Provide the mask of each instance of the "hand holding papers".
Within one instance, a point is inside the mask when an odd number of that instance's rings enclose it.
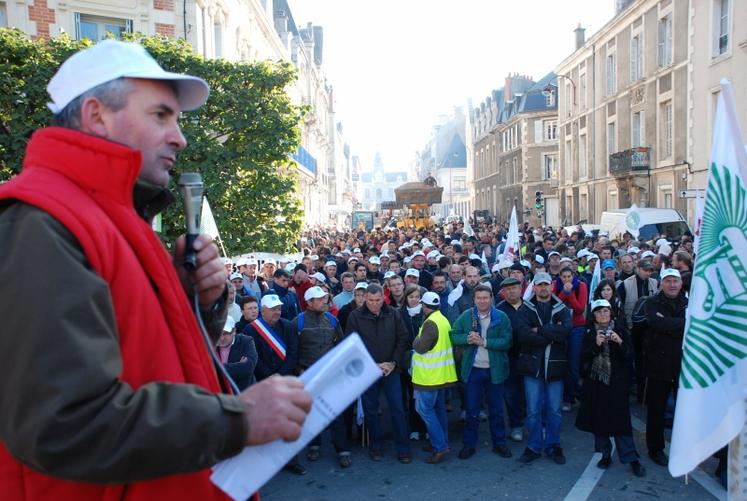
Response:
[[[276,441],[268,444],[248,447],[240,454],[214,465],[211,479],[217,486],[234,499],[246,499],[260,488],[276,474],[284,465],[329,424],[364,391],[382,375],[382,370],[373,360],[357,334],[352,334],[303,373],[299,378],[304,382],[306,391],[312,395],[313,403],[311,411],[307,417],[300,438],[293,442]]]

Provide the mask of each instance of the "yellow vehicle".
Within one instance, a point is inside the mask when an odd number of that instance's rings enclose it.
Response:
[[[395,188],[396,202],[398,206],[403,207],[402,216],[397,223],[397,228],[401,228],[415,227],[416,229],[423,228],[430,228],[434,225],[431,219],[431,205],[441,203],[443,188],[436,186],[432,186],[422,182],[410,182]]]

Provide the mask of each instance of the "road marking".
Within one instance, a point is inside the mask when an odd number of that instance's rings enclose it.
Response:
[[[727,492],[715,478],[703,470],[702,468],[698,467],[689,474],[689,477],[691,477],[713,496],[720,501],[727,501]],[[634,429],[643,434],[645,434],[646,429],[645,424],[641,419],[634,415],[631,415],[631,423]],[[669,453],[669,441],[665,441],[665,453]]]
[[[596,485],[606,470],[598,468],[596,464],[602,457],[602,453],[594,453],[589,463],[582,474],[564,499],[564,501],[579,501],[588,499]],[[615,449],[614,441],[611,454],[614,455]]]

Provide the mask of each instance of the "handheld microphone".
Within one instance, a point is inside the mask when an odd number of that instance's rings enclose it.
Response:
[[[183,198],[185,218],[186,222],[186,244],[184,261],[183,266],[189,270],[194,270],[197,264],[196,253],[194,249],[194,242],[199,233],[203,188],[203,182],[200,174],[196,173],[183,173],[179,178],[178,184]]]

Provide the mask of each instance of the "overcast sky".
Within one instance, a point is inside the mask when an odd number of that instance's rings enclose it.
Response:
[[[588,38],[613,17],[615,0],[377,0],[288,0],[296,23],[304,27],[308,21],[324,28],[324,66],[328,80],[335,90],[338,121],[343,122],[344,132],[353,154],[361,158],[364,170],[371,170],[376,151],[381,152],[386,171],[406,170],[429,138],[432,127],[441,115],[450,113],[456,105],[466,108],[468,98],[477,107],[493,90],[502,87],[507,73],[526,74],[538,80],[574,51],[573,31],[579,23],[584,27]]]

